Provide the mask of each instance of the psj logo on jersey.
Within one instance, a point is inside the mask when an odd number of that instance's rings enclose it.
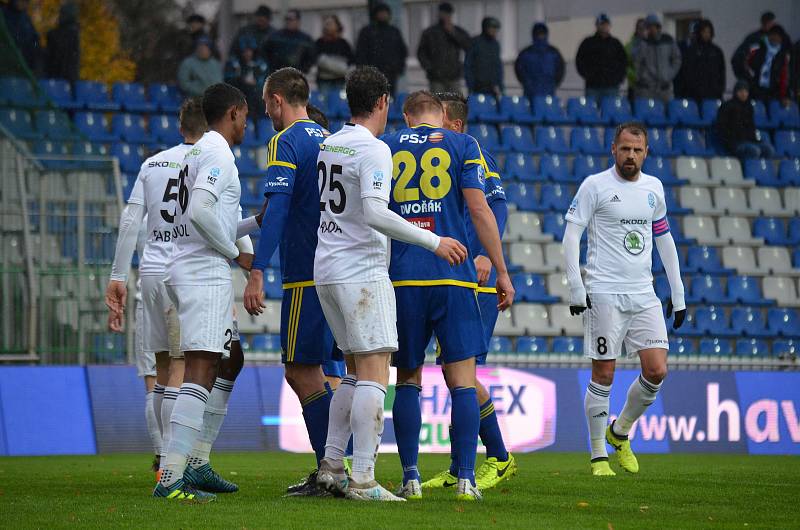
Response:
[[[409,134],[401,134],[399,141],[401,143],[405,142],[413,144],[421,144],[426,143],[429,139],[429,135],[423,135],[416,133]],[[441,141],[442,137],[441,133],[433,133],[430,138],[432,141],[436,142]],[[434,140],[433,136],[437,136]]]

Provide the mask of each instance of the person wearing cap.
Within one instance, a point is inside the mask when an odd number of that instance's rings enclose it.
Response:
[[[500,47],[497,36],[501,26],[499,20],[493,17],[485,17],[482,22],[482,31],[480,35],[472,39],[470,47],[465,56],[465,80],[470,93],[492,95],[499,98],[504,91],[503,78],[504,73]]]
[[[197,42],[194,54],[188,56],[181,63],[178,70],[178,85],[186,96],[201,96],[207,87],[222,82],[223,78],[222,66],[219,61],[212,56],[212,41],[207,37],[200,37]]]
[[[244,45],[253,46],[257,57],[262,45],[275,30],[271,25],[272,15],[272,10],[267,5],[259,5],[253,15],[253,21],[239,29],[237,33],[232,40],[230,49],[229,56],[236,56],[239,60]]]
[[[392,95],[396,93],[398,77],[405,72],[408,50],[400,30],[391,24],[391,10],[387,4],[379,2],[373,6],[370,13],[371,22],[360,30],[356,45],[355,56],[356,64],[374,66],[384,74],[389,82]]]
[[[755,128],[753,107],[749,99],[748,82],[740,80],[735,85],[732,98],[723,103],[718,112],[715,127],[718,136],[729,153],[742,159],[755,158],[771,158],[775,152],[770,144],[759,139]]]
[[[267,62],[271,73],[285,67],[293,67],[304,73],[308,72],[314,63],[314,42],[311,37],[300,29],[301,13],[296,9],[289,9],[286,14],[284,20],[285,24],[283,28],[272,33],[264,42],[261,49],[261,55]]]
[[[667,101],[673,97],[673,81],[681,68],[681,55],[675,39],[671,36],[662,32],[662,25],[660,19],[654,13],[646,17],[647,36],[645,40],[635,51],[633,61],[637,74],[637,82],[634,93],[636,98],[652,98]]]
[[[770,11],[764,11],[760,18],[760,27],[746,36],[742,43],[737,47],[731,59],[731,65],[737,79],[747,79],[747,68],[745,62],[749,54],[753,49],[757,49],[766,38],[771,28],[777,24],[776,15]],[[786,40],[787,47],[791,45],[787,35]]]
[[[417,56],[430,84],[430,90],[435,93],[444,92],[460,92],[459,82],[463,74],[463,64],[461,52],[469,50],[470,42],[470,36],[464,29],[454,24],[453,19],[454,7],[448,2],[441,2],[438,7],[438,19],[437,23],[423,31],[417,52]]]
[[[597,16],[595,23],[596,30],[595,34],[584,39],[580,45],[576,57],[576,67],[579,74],[585,79],[586,97],[593,98],[599,103],[601,99],[607,96],[616,96],[625,77],[627,60],[625,49],[619,40],[610,34],[611,22],[609,18],[604,12]]]
[[[532,28],[532,35],[533,43],[520,52],[515,62],[515,73],[523,88],[525,96],[532,100],[537,96],[555,95],[556,88],[562,83],[565,73],[565,66],[563,58],[558,49],[548,43],[549,30],[543,22],[536,22]]]
[[[678,79],[682,80],[679,91],[677,78],[675,89],[677,97],[683,97],[696,100],[699,104],[705,99],[721,99],[726,86],[726,68],[723,51],[712,42],[714,35],[714,27],[709,19],[701,19],[695,25],[695,37],[682,54],[682,65]]]

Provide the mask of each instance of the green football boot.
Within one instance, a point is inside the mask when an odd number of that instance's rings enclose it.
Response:
[[[184,479],[186,483],[196,488],[207,492],[220,493],[233,493],[239,491],[239,486],[223,478],[211,468],[210,463],[207,463],[195,469],[188,465],[184,472]]]

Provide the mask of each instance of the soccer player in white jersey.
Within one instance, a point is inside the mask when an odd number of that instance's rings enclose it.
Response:
[[[237,230],[240,213],[241,188],[231,147],[243,141],[246,124],[247,104],[242,91],[221,82],[210,87],[203,94],[203,111],[210,129],[187,153],[177,184],[178,201],[173,224],[173,247],[166,273],[167,293],[177,310],[181,331],[180,347],[186,358],[184,379],[170,420],[172,433],[159,482],[152,494],[156,497],[204,502],[215,499],[215,495],[196,489],[184,481],[187,461],[204,428],[204,417],[212,390],[217,391],[216,381],[220,359],[229,357],[235,331],[233,320],[233,292],[230,259],[248,271],[252,262],[252,243],[242,241],[237,246]]]
[[[655,295],[651,270],[653,242],[657,248],[669,281],[672,296],[667,302],[667,318],[675,311],[674,330],[682,326],[686,311],[677,250],[669,229],[663,186],[657,178],[640,172],[648,149],[646,127],[638,123],[624,123],[617,127],[612,148],[615,164],[607,170],[587,177],[582,183],[565,217],[567,224],[563,242],[570,293],[570,311],[573,315],[584,314],[584,352],[592,361],[592,376],[585,395],[585,411],[590,437],[592,474],[598,476],[615,475],[608,462],[606,442],[614,447],[621,467],[632,474],[638,472],[638,462],[631,449],[628,435],[634,423],[655,400],[667,373],[668,336],[660,301]],[[641,373],[628,390],[626,402],[617,419],[608,426],[610,393],[617,358],[622,355],[623,346],[628,356],[639,354]],[[585,286],[581,277],[579,261],[581,235],[589,227]]]
[[[327,440],[317,480],[330,491],[358,500],[404,501],[378,484],[374,477],[375,461],[383,430],[383,408],[389,377],[390,354],[398,348],[395,298],[388,272],[388,237],[426,248],[452,264],[461,264],[467,257],[467,249],[457,241],[417,227],[388,209],[393,167],[391,153],[387,145],[376,138],[384,132],[388,113],[390,88],[384,75],[374,67],[361,66],[348,76],[346,90],[351,119],[340,131],[325,139],[318,158],[321,215],[314,264],[314,280],[324,314],[339,347],[345,354],[348,370],[331,402]],[[343,466],[343,459],[351,432],[354,440],[352,476],[349,482]]]

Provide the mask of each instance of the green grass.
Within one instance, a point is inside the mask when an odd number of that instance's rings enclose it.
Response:
[[[242,487],[239,493],[220,497],[208,505],[187,505],[149,498],[153,483],[147,455],[116,455],[71,457],[0,458],[0,526],[5,528],[114,527],[177,529],[182,528],[347,528],[549,528],[641,529],[646,528],[800,528],[800,460],[796,457],[763,457],[736,455],[641,455],[641,472],[636,476],[620,473],[617,477],[595,478],[589,475],[588,458],[583,454],[537,453],[517,456],[520,469],[518,476],[485,493],[483,503],[457,503],[452,491],[438,490],[420,502],[371,504],[335,499],[281,498],[285,487],[299,478],[310,463],[311,456],[279,453],[219,453],[214,458],[215,468]],[[377,476],[387,486],[398,478],[399,463],[396,455],[380,455]],[[421,469],[428,477],[447,464],[447,456],[422,456]]]

